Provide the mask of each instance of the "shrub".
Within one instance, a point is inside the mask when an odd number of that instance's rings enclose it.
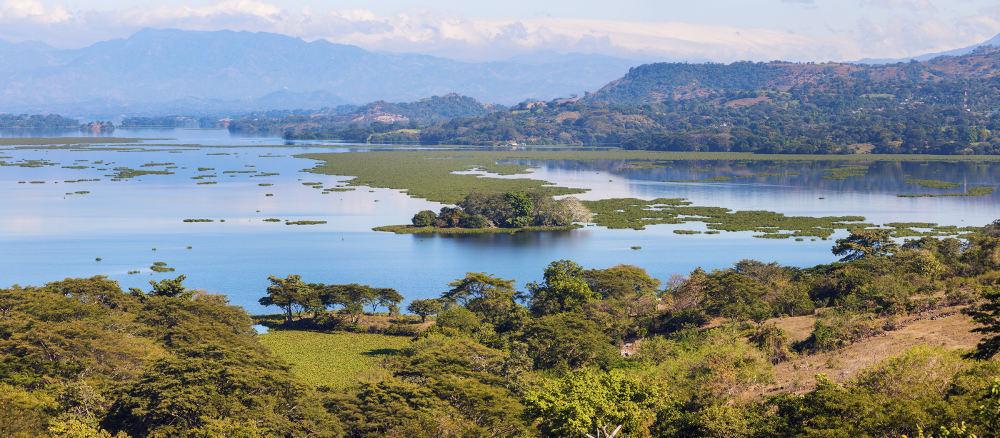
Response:
[[[412,221],[413,225],[417,227],[426,227],[434,225],[437,219],[437,214],[430,210],[425,210],[419,212],[413,216]]]

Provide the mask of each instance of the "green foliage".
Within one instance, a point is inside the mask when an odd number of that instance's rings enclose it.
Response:
[[[643,372],[660,381],[664,388],[670,388],[670,392],[677,400],[703,406],[724,403],[736,395],[771,381],[772,369],[770,361],[760,350],[749,344],[745,337],[732,328],[717,328],[702,332],[695,329],[686,329],[668,338],[657,336],[646,339],[640,346],[638,357],[645,365]]]
[[[599,298],[598,294],[591,290],[584,276],[584,270],[580,265],[568,260],[559,260],[549,264],[544,273],[542,284],[532,283],[527,284],[530,296],[530,310],[537,315],[548,315],[579,310],[590,301]]]
[[[442,310],[443,306],[440,300],[436,299],[417,299],[410,302],[407,307],[407,311],[408,311],[421,317],[421,322],[426,321],[426,317],[432,315],[436,315]]]
[[[898,249],[898,245],[891,240],[890,231],[883,229],[862,229],[860,230],[851,230],[849,237],[842,239],[838,239],[832,250],[833,254],[839,256],[843,256],[842,261],[853,261],[868,256],[884,256],[890,254]]]
[[[269,276],[268,279],[271,284],[267,289],[268,295],[259,299],[259,303],[264,306],[278,306],[284,310],[286,324],[291,323],[293,318],[293,311],[296,309],[302,309],[308,306],[313,306],[318,305],[318,296],[313,298],[309,286],[303,282],[300,275],[292,274],[283,279],[275,276]]]
[[[415,214],[412,220],[412,224],[417,227],[425,227],[435,225],[437,218],[437,214],[430,210],[425,210]]]
[[[436,319],[437,326],[444,328],[453,329],[463,333],[470,333],[480,327],[482,322],[476,314],[464,307],[456,306],[441,311]]]
[[[552,368],[564,370],[578,369],[592,365],[609,365],[619,356],[612,344],[612,340],[592,321],[577,313],[561,313],[541,317],[530,320],[524,328],[523,341],[528,345],[528,353],[532,358],[537,368],[547,369]]]
[[[194,291],[188,289],[181,284],[186,279],[186,275],[181,275],[173,279],[164,279],[157,282],[151,280],[152,291],[150,292],[150,296],[158,296],[184,299],[189,300],[193,297]]]
[[[983,292],[982,295],[985,301],[977,306],[966,308],[965,313],[971,316],[974,321],[983,326],[973,329],[974,332],[983,333],[987,336],[978,344],[974,352],[970,353],[970,357],[983,360],[990,359],[1000,352],[1000,288],[994,287]]]
[[[613,431],[620,430],[621,436],[649,436],[648,430],[657,416],[657,411],[668,403],[662,399],[657,388],[622,370],[600,371],[592,369],[586,369],[555,379],[546,381],[542,386],[525,394],[528,415],[537,420],[543,436],[560,437],[612,436]]]
[[[582,275],[591,290],[597,293],[603,298],[621,298],[633,295],[655,295],[658,291],[660,281],[649,276],[645,269],[631,265],[619,265],[604,269],[592,269],[583,271]]]

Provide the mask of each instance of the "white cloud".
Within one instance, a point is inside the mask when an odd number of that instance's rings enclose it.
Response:
[[[5,19],[24,20],[41,23],[49,24],[62,22],[69,19],[70,15],[63,7],[57,6],[47,9],[43,4],[36,0],[4,0],[0,5],[0,19]]]
[[[0,0],[0,39],[42,39],[59,46],[78,46],[109,38],[126,36],[144,27],[198,30],[226,29],[275,32],[309,39],[325,39],[375,50],[424,53],[467,59],[496,59],[534,51],[585,52],[648,59],[677,59],[722,61],[787,59],[804,61],[847,60],[865,57],[903,57],[927,51],[944,50],[984,40],[1000,31],[1000,10],[992,10],[954,20],[943,19],[929,0],[857,0],[861,7],[883,12],[858,21],[856,31],[807,35],[776,29],[699,24],[680,22],[644,22],[550,17],[519,19],[473,19],[422,9],[382,16],[366,9],[339,9],[315,11],[305,7],[291,12],[265,0],[225,0],[203,6],[142,6],[117,11],[75,11],[71,13],[59,6],[46,7],[37,0]],[[787,3],[817,4],[812,0],[781,0]]]

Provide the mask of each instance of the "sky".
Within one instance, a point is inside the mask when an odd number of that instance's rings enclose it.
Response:
[[[38,40],[60,48],[77,48],[103,40],[126,37],[145,27],[196,30],[237,30],[274,32],[311,40],[324,39],[377,51],[423,53],[465,60],[494,60],[559,53],[593,53],[642,60],[672,60],[729,62],[738,60],[847,61],[868,58],[903,58],[973,45],[1000,34],[1000,0],[511,0],[495,1],[467,0],[290,0],[149,0],[138,3],[133,0],[0,0],[0,39],[11,41]]]

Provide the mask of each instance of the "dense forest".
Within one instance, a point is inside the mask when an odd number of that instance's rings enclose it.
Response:
[[[80,127],[80,122],[76,120],[67,118],[57,115],[28,115],[0,114],[0,129],[17,131],[58,130],[76,129]]]
[[[299,276],[273,277],[260,302],[282,309],[272,329],[370,331],[358,322],[368,306],[390,308],[386,331],[412,339],[381,364],[387,374],[339,389],[302,383],[286,362],[258,343],[251,317],[222,297],[188,289],[180,276],[126,292],[107,278],[67,279],[36,287],[0,289],[0,436],[124,436],[261,437],[281,436],[416,437],[468,436],[635,437],[914,436],[991,437],[1000,429],[1000,363],[995,358],[1000,342],[1000,220],[967,240],[923,238],[898,245],[882,230],[857,230],[832,248],[842,261],[804,269],[746,260],[728,269],[695,272],[663,283],[633,265],[590,270],[565,259],[545,267],[541,281],[516,289],[514,282],[486,273],[469,273],[444,287],[440,297],[411,301],[407,309],[434,324],[417,326],[398,313],[401,297],[395,290],[362,285],[308,283]],[[932,309],[959,309],[973,318],[984,337],[978,347],[964,352],[929,345],[894,354],[840,382],[819,372],[808,391],[764,391],[783,362],[845,348],[893,331]],[[816,321],[809,336],[793,342],[773,321],[813,314]]]

